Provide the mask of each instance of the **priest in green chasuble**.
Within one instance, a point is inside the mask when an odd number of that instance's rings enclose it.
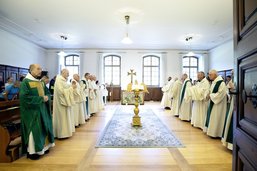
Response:
[[[42,70],[39,64],[32,64],[29,68],[29,72],[25,78],[22,82],[20,88],[20,100],[21,122],[21,132],[23,152],[27,152],[27,157],[34,160],[39,158],[42,155],[49,152],[49,148],[54,146],[54,140],[52,122],[50,95],[44,82],[40,82],[39,78],[41,75]]]

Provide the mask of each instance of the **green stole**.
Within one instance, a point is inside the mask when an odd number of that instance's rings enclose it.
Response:
[[[181,105],[183,100],[186,88],[187,81],[188,82],[191,80],[187,80],[184,85],[182,91],[180,99],[179,109]]]
[[[233,112],[232,115],[230,123],[227,123],[227,118],[229,114],[230,110],[230,106],[235,104],[228,103],[227,106],[226,116],[224,125],[223,129],[222,138],[225,138],[225,142],[229,142],[229,143],[233,144]],[[225,130],[226,126],[226,124],[229,124],[229,128],[228,130],[227,137],[224,137]]]
[[[205,124],[206,128],[207,127],[209,126],[209,122],[211,113],[214,103],[211,99],[210,102],[207,112],[207,116]],[[219,82],[218,80],[214,87],[212,93],[217,93],[220,85],[223,81],[224,80],[220,80]]]

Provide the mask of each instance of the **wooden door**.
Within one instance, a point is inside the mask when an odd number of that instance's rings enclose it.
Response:
[[[252,171],[257,170],[257,97],[257,29],[257,0],[234,0],[234,39],[235,73],[236,86],[237,86],[236,110],[234,114],[234,133],[233,166],[233,171]]]

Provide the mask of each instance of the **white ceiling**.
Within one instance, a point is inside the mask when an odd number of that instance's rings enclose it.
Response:
[[[33,42],[42,47],[47,48],[77,48],[98,48],[121,49],[190,49],[208,50],[228,40],[232,39],[233,33],[233,27],[232,0],[0,0],[0,28],[1,28]],[[130,14],[129,34],[134,43],[130,45],[125,45],[120,42],[125,34],[126,28],[124,16]],[[184,39],[186,34],[197,34],[190,46],[185,45]],[[68,39],[62,44],[60,37],[61,34],[67,35]]]

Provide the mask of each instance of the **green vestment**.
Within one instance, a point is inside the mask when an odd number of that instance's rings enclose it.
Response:
[[[21,128],[22,142],[23,152],[27,152],[27,150],[30,132],[32,132],[34,140],[35,146],[35,151],[37,152],[42,151],[44,147],[47,139],[49,143],[53,143],[54,141],[52,121],[51,108],[51,97],[49,91],[47,91],[47,88],[44,83],[40,81],[36,81],[25,78],[22,82],[20,88],[20,100],[21,122]],[[49,100],[45,103],[43,98],[44,94],[46,97],[47,95]]]
[[[182,92],[180,98],[179,109],[183,101],[185,93],[187,87],[187,83],[191,81],[189,80],[187,80],[184,84],[182,88]]]
[[[210,98],[210,100],[209,107],[208,107],[206,119],[205,126],[208,127],[209,125],[210,117],[214,103]],[[224,80],[219,80],[221,81],[217,81],[212,91],[212,93],[217,93],[219,89],[219,87],[223,81]]]

